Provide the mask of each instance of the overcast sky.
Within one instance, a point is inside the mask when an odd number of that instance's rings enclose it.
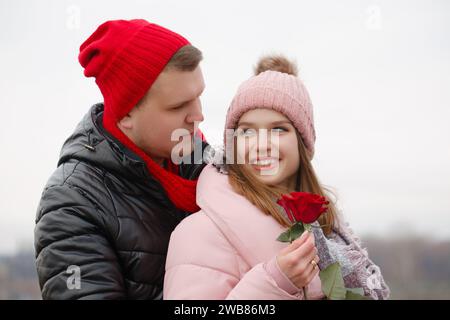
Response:
[[[200,127],[212,144],[220,143],[227,108],[239,84],[251,75],[253,65],[263,53],[283,53],[298,62],[301,77],[311,94],[317,135],[314,165],[321,181],[337,191],[340,207],[357,233],[396,236],[411,232],[439,239],[450,238],[450,1],[376,1],[357,0],[325,1],[166,1],[44,1],[0,0],[0,103],[2,122],[0,128],[0,252],[13,252],[16,248],[31,245],[36,210],[43,187],[56,166],[61,146],[91,105],[103,100],[92,78],[85,78],[77,59],[80,44],[105,20],[143,18],[182,34],[203,51],[205,59],[202,66],[207,86],[202,99],[205,120]]]

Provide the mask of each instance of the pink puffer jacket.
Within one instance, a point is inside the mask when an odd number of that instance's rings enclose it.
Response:
[[[234,192],[228,182],[228,176],[220,173],[211,165],[207,165],[199,177],[197,192],[197,202],[201,210],[184,219],[172,233],[168,251],[164,288],[164,299],[239,299],[272,300],[279,299],[298,300],[303,299],[303,291],[296,288],[278,267],[275,257],[287,244],[275,240],[286,229],[279,225],[273,217],[266,215],[242,196]],[[321,287],[320,279],[317,275],[307,288],[307,299],[324,299]]]

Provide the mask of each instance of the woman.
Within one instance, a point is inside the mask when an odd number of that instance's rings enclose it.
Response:
[[[256,74],[240,86],[227,113],[225,139],[225,153],[207,166],[200,175],[197,188],[197,202],[201,210],[182,221],[172,234],[167,257],[164,290],[164,299],[286,299],[293,300],[325,298],[318,272],[335,262],[339,262],[346,288],[363,288],[365,296],[375,299],[386,299],[390,293],[377,267],[368,257],[367,252],[338,213],[334,202],[330,200],[327,212],[320,217],[317,226],[289,244],[277,241],[277,237],[292,224],[276,201],[281,195],[296,191],[308,192],[328,197],[329,192],[320,184],[311,164],[314,153],[315,135],[312,106],[307,90],[296,74],[296,66],[281,56],[261,58],[256,68]]]

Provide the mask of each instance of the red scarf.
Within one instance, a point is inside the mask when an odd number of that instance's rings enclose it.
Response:
[[[200,209],[196,203],[196,192],[197,180],[190,180],[182,178],[178,174],[178,166],[168,159],[168,166],[169,170],[164,169],[153,160],[142,150],[137,146],[118,128],[116,123],[104,117],[103,122],[104,128],[129,149],[143,159],[146,164],[147,168],[150,173],[162,186],[166,192],[171,202],[179,209],[191,213],[199,211]]]

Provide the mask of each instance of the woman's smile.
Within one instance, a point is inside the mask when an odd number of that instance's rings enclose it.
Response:
[[[251,165],[255,170],[259,171],[262,171],[267,172],[265,171],[270,171],[278,167],[281,160],[281,159],[269,157],[265,157],[263,158],[259,158],[255,161],[252,163],[251,161]]]

